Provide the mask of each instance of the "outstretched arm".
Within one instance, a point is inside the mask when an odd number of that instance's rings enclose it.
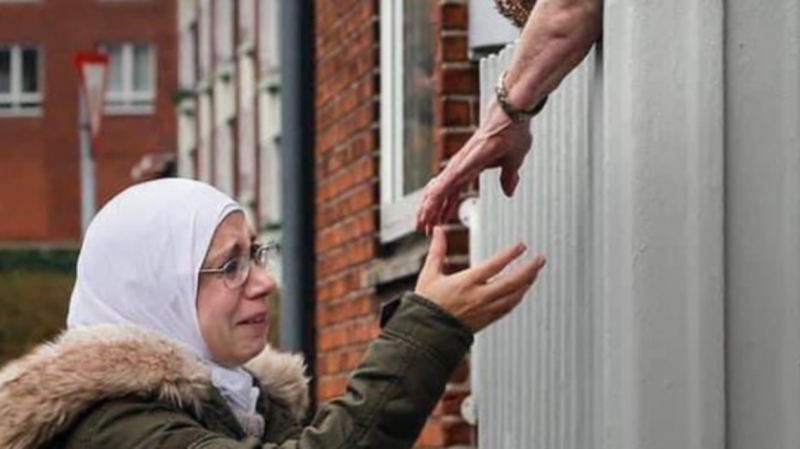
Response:
[[[584,58],[601,34],[603,0],[538,0],[523,29],[519,46],[504,79],[508,102],[515,110],[530,110],[543,101]],[[519,181],[518,172],[532,144],[530,120],[515,122],[505,113],[494,98],[489,103],[480,126],[466,144],[449,162],[444,170],[427,185],[418,213],[418,228],[429,232],[431,228],[452,216],[457,206],[459,192],[465,186],[474,181],[484,169],[501,167],[500,183],[506,195],[511,196]]]

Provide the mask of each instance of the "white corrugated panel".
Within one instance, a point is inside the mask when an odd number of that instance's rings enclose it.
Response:
[[[557,89],[544,113],[535,120],[534,147],[523,169],[520,190],[511,201],[499,192],[496,172],[482,175],[472,256],[478,260],[520,239],[550,259],[532,295],[510,316],[479,336],[473,367],[481,449],[722,449],[726,447],[726,399],[724,268],[741,268],[741,285],[754,285],[745,264],[725,260],[724,205],[737,204],[738,198],[723,190],[736,180],[723,183],[726,116],[724,82],[739,77],[724,73],[724,49],[743,44],[738,39],[724,42],[724,2],[614,0],[605,2],[603,46]],[[775,95],[790,93],[783,110],[796,125],[796,93],[796,60],[780,57],[792,69],[773,73],[795,74]],[[507,65],[510,53],[482,63],[482,89],[484,103],[501,68]],[[784,376],[796,373],[795,345],[786,344]],[[795,295],[793,306],[785,305],[783,317],[796,317],[797,288],[786,279],[784,292]],[[787,195],[783,217],[793,222],[797,196]],[[776,165],[791,171],[798,152],[786,152]],[[754,390],[741,404],[741,420],[762,391]],[[766,336],[774,323],[753,324],[743,315],[741,326],[757,326]],[[796,173],[785,175],[782,186],[796,187]],[[751,201],[774,201],[763,189]],[[795,253],[787,252],[788,268],[797,270]],[[754,8],[745,8],[738,20],[750,21]],[[779,134],[795,144],[788,123]],[[787,24],[797,19],[797,10],[787,7]],[[737,447],[798,447],[793,443],[769,446],[745,444]],[[761,92],[765,84],[752,82],[749,93]],[[791,336],[797,327],[787,326],[776,332]],[[737,362],[742,366],[755,360],[744,354]],[[781,239],[786,243],[796,242],[796,232]],[[798,382],[786,382],[791,394]],[[752,217],[744,206],[741,219]],[[794,410],[795,404],[784,404],[783,410]],[[776,380],[763,379],[764,389]]]
[[[524,241],[529,247],[528,257],[538,250],[547,256],[546,273],[516,311],[497,325],[479,335],[474,356],[475,372],[474,387],[480,426],[479,447],[503,449],[537,448],[560,449],[591,449],[595,431],[595,386],[598,382],[596,325],[599,313],[590,290],[592,283],[592,148],[599,143],[592,129],[602,123],[601,110],[594,102],[599,102],[602,85],[594,82],[597,56],[591,55],[551,97],[545,110],[534,122],[534,145],[522,168],[521,181],[513,200],[506,198],[499,187],[499,169],[484,173],[481,178],[476,225],[472,226],[473,260],[480,260],[518,241]],[[496,79],[513,54],[513,47],[494,57],[486,59],[481,64],[482,104],[486,104]]]
[[[726,56],[726,188],[728,199],[726,204],[727,308],[728,425],[729,449],[774,448],[800,448],[800,268],[800,2],[793,0],[762,2],[732,0],[726,4],[726,38],[728,42]]]

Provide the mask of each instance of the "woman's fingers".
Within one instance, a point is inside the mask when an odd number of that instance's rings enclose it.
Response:
[[[444,270],[444,266],[447,250],[447,243],[444,230],[440,225],[433,228],[433,234],[428,254],[425,261],[421,275],[441,274]]]
[[[499,273],[510,263],[524,253],[527,248],[524,244],[518,243],[498,253],[465,272],[465,273],[474,283],[479,284],[485,283],[491,278]]]
[[[481,287],[481,294],[485,296],[489,301],[493,301],[520,292],[524,295],[529,289],[535,281],[539,272],[545,264],[545,258],[538,253],[534,258],[518,267],[511,272],[504,275]]]
[[[516,291],[498,299],[491,304],[490,308],[493,318],[491,322],[486,324],[488,325],[493,323],[510,313],[523,299],[528,289]]]

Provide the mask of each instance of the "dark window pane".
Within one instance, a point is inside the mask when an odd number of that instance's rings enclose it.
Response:
[[[11,54],[10,49],[6,48],[2,48],[0,51],[0,93],[6,93],[6,94],[11,92]]]
[[[39,62],[37,49],[31,48],[26,48],[22,50],[22,91],[25,93],[35,93],[39,91]]]
[[[113,92],[117,93],[122,92],[123,88],[122,65],[122,46],[114,44],[104,45],[103,49],[109,58],[107,78],[107,93]]]
[[[403,78],[404,127],[403,132],[404,153],[403,194],[408,194],[423,187],[433,173],[432,159],[433,151],[433,108],[434,86],[433,76],[434,54],[434,26],[432,12],[434,6],[433,2],[414,0],[404,0],[403,21],[404,32],[403,49],[403,68],[405,72]]]
[[[137,44],[133,46],[133,89],[137,92],[149,92],[153,90],[154,59],[152,46],[145,44]]]

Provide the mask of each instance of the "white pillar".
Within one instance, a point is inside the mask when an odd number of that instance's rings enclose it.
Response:
[[[604,59],[605,63],[605,146],[598,160],[604,199],[598,225],[601,259],[598,283],[604,304],[604,382],[602,447],[609,449],[724,449],[725,439],[723,196],[724,95],[723,88],[723,0],[606,0],[605,5]]]

